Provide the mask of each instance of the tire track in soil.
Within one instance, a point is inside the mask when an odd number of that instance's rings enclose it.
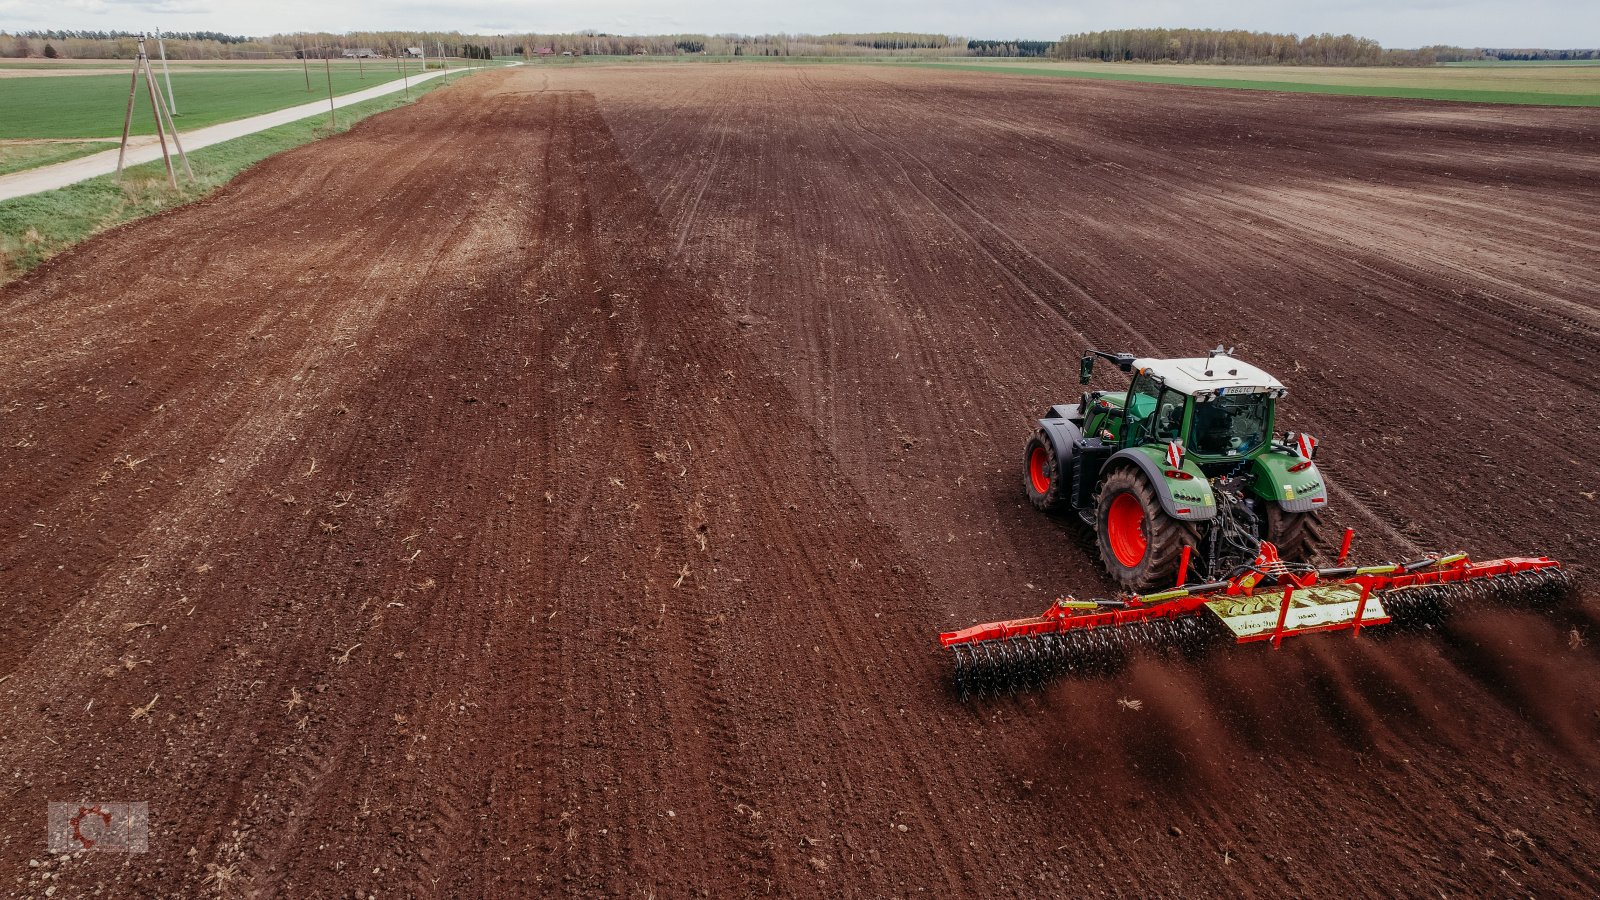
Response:
[[[646,374],[638,377],[638,383],[653,384],[654,389],[637,396],[634,391],[635,380],[625,384],[619,393],[623,397],[637,397],[643,410],[671,408],[670,424],[641,421],[638,435],[655,434],[670,428],[678,437],[661,440],[661,445],[690,447],[690,435],[697,444],[709,441],[721,453],[742,466],[768,458],[761,445],[735,438],[746,432],[779,432],[779,427],[749,429],[750,423],[744,423],[741,428],[733,429],[728,422],[698,415],[698,410],[719,407],[717,377],[680,380],[663,371],[657,376],[649,375],[650,365],[646,365]],[[676,639],[690,649],[696,681],[704,694],[711,698],[706,720],[725,748],[741,747],[739,720],[750,708],[741,711],[716,688],[728,680],[728,673],[741,664],[739,657],[724,658],[713,650],[723,642],[706,641],[711,628],[726,628],[714,624],[725,620],[729,613],[707,604],[693,604],[687,616],[666,618],[665,622],[680,621],[682,632]],[[772,870],[762,863],[763,858],[770,857],[771,840],[758,827],[763,808],[773,801],[770,791],[760,799],[758,780],[739,761],[744,754],[737,754],[726,769],[718,769],[717,779],[723,786],[723,800],[733,813],[746,818],[746,858],[754,861],[755,869],[746,885],[763,893],[773,889],[773,882],[762,879],[782,878],[781,870]],[[651,334],[673,354],[684,354],[689,359],[698,360],[694,366],[695,372],[753,372],[749,364],[726,356],[699,334],[707,320],[718,321],[702,313],[691,320],[673,316],[638,325],[638,332]],[[660,521],[657,527],[662,544],[685,540],[690,533],[701,533],[701,526],[710,530],[708,522],[697,522],[692,518],[675,524]],[[832,581],[806,581],[797,585],[781,585],[771,589],[771,594],[780,591],[788,596],[830,596]],[[635,463],[621,467],[630,481],[650,465],[658,441],[640,438]],[[781,477],[775,470],[740,475],[737,480],[751,484],[776,484]],[[672,496],[661,490],[657,479],[650,491],[651,502],[644,505],[646,509],[673,503]],[[653,278],[634,284],[634,291],[643,286],[671,296],[681,290],[673,282],[655,284]],[[607,217],[621,221],[649,221],[652,211],[625,210]],[[766,528],[781,517],[775,504],[766,504],[768,510],[754,518]],[[792,546],[806,558],[805,543],[799,540],[786,540],[780,532],[775,546]],[[844,631],[830,628],[839,654],[851,652],[850,642],[838,639]],[[611,351],[608,357],[625,360],[642,360],[642,352]],[[694,496],[708,495],[723,486],[722,480],[701,485]],[[791,402],[780,394],[762,402],[762,409]],[[825,569],[821,560],[811,560],[810,564],[802,564],[801,571]],[[622,331],[631,331],[628,311],[619,311]],[[731,524],[719,517],[717,528],[710,540],[720,541],[720,530]],[[726,397],[725,403],[734,400],[754,406],[754,397]],[[692,573],[685,579],[695,583],[707,576],[702,573]],[[741,834],[741,824],[727,825],[726,830]],[[922,781],[930,786],[942,780],[942,776]],[[782,413],[762,413],[763,422],[770,416],[782,417]],[[942,815],[931,815],[930,822],[941,823]],[[740,391],[758,391],[758,386],[747,386]],[[659,400],[650,403],[651,394],[659,394]],[[600,294],[608,293],[608,287],[601,285]],[[589,141],[596,146],[603,142],[593,138]],[[644,314],[651,308],[643,305],[640,311]],[[603,180],[627,183],[620,178]],[[891,741],[891,747],[905,741]],[[691,467],[684,466],[686,478]],[[882,568],[890,565],[878,560]],[[619,188],[623,196],[630,193]],[[765,697],[757,703],[768,703]]]
[[[1357,483],[1334,485],[1330,479],[1329,489],[1360,518],[1366,527],[1375,527],[1383,537],[1383,549],[1414,557],[1428,549],[1406,534],[1399,516],[1370,489]],[[839,106],[849,112],[858,129],[871,136],[874,144],[889,154],[902,153],[908,156],[960,205],[980,218],[986,227],[996,230],[1013,247],[1043,268],[1058,281],[1068,284],[1081,299],[1089,296],[1082,286],[1065,278],[1055,269],[1042,262],[1017,239],[975,210],[965,198],[912,150],[893,146],[889,140],[864,127],[856,108]],[[1246,205],[1224,194],[1213,194],[1206,198],[1219,207],[1245,211],[1242,231],[1256,230],[1250,216],[1272,221],[1296,233],[1315,234],[1314,229],[1304,219],[1296,220],[1280,214],[1262,204]],[[1457,299],[1431,283],[1420,273],[1410,277],[1395,274],[1396,264],[1375,260],[1358,264],[1371,273],[1379,272],[1404,283],[1411,291],[1428,291],[1435,301]],[[1535,332],[1544,338],[1578,350],[1588,349],[1583,342],[1569,334],[1561,334],[1511,318],[1510,314],[1479,305],[1469,307],[1474,312],[1495,316]],[[1126,180],[1144,181],[1168,196],[1190,192],[1188,186],[1157,174],[1149,175],[1122,167]],[[1038,142],[1073,155],[1079,151],[1076,145],[1058,140],[1047,130],[1029,128]],[[991,117],[1021,128],[1028,127],[1023,121],[989,109]],[[907,92],[881,79],[872,79],[887,92],[898,96]],[[1511,361],[1525,357],[1490,344],[1489,348]],[[1440,259],[1430,273],[1437,280],[1441,272],[1451,271],[1452,267]],[[976,112],[976,105],[956,100],[950,105]],[[1133,330],[1123,318],[1113,316],[1113,321],[1126,330]],[[1140,229],[1139,235],[1157,243],[1160,237]],[[1448,280],[1464,285],[1474,284],[1457,276]],[[1083,338],[1083,325],[1068,325]],[[1178,247],[1169,252],[1188,254],[1187,248]],[[1575,320],[1560,317],[1571,325],[1582,325]],[[1501,298],[1485,295],[1485,299],[1503,302]],[[1151,168],[1158,174],[1163,167],[1158,165]],[[1203,264],[1210,262],[1203,257],[1195,256]],[[1533,364],[1544,368],[1543,363],[1536,359]],[[1461,328],[1459,333],[1470,334],[1469,329]],[[817,92],[816,86],[807,83],[810,90]],[[1556,377],[1571,378],[1558,371]],[[1106,311],[1102,305],[1095,303],[1096,308]],[[932,199],[919,189],[924,199]],[[1573,381],[1575,385],[1583,386],[1582,381]]]
[[[754,403],[751,397],[721,397],[722,371],[751,371],[748,365],[726,357],[703,337],[704,317],[650,305],[649,297],[678,295],[682,288],[661,274],[658,264],[617,287],[631,295],[604,320],[617,326],[594,340],[623,381],[601,395],[631,401],[648,415],[634,424],[633,452],[620,460],[614,447],[603,471],[614,473],[626,484],[647,484],[635,515],[641,527],[628,529],[640,548],[677,546],[701,567],[710,549],[700,550],[690,543],[690,535],[708,535],[707,546],[721,541],[724,528],[738,529],[738,522],[719,515],[715,528],[703,518],[710,495],[724,487],[723,479],[706,480],[694,458],[708,446],[734,461],[763,459],[760,447],[738,437],[742,431],[723,418],[703,414],[725,402]],[[762,790],[762,776],[750,769],[738,702],[726,697],[728,673],[743,663],[737,652],[731,657],[716,651],[724,642],[710,639],[727,627],[730,611],[714,599],[715,560],[712,556],[712,573],[691,569],[674,588],[662,588],[643,605],[651,611],[659,601],[665,611],[659,621],[664,650],[672,650],[662,697],[674,707],[680,698],[696,698],[696,704],[670,718],[702,723],[718,753],[694,767],[712,772],[725,818],[718,831],[738,839],[744,890],[768,894],[782,875],[772,852],[773,839],[762,826],[762,808],[771,808],[772,795]],[[680,373],[650,357],[644,335],[666,348],[668,358],[687,356],[695,374]],[[607,221],[651,222],[654,210],[634,208],[636,204],[607,209]],[[669,461],[656,459],[657,451],[670,458],[685,453],[677,489]],[[566,875],[586,885],[595,875],[570,867]],[[778,474],[765,472],[738,479],[770,484]],[[792,594],[816,589],[809,584],[773,587]],[[598,294],[618,297],[612,285],[599,281]],[[664,421],[648,414],[649,410],[671,410]],[[627,184],[625,173],[599,182]],[[653,255],[631,244],[634,259]],[[591,134],[586,143],[600,147],[606,140]],[[608,419],[613,412],[602,408],[594,416]],[[683,677],[672,674],[679,663],[687,669]],[[672,883],[655,882],[653,889],[672,888]],[[626,197],[631,193],[620,186],[612,191]],[[787,399],[763,400],[764,407]],[[815,560],[800,570],[821,566]]]
[[[1415,545],[1414,539],[1403,530],[1404,521],[1390,511],[1389,504],[1378,502],[1379,491],[1387,492],[1395,486],[1393,480],[1385,480],[1381,475],[1366,479],[1358,475],[1349,479],[1341,478],[1338,483],[1341,487],[1350,487],[1355,491],[1364,493],[1366,504],[1374,510],[1369,514],[1374,525],[1390,522],[1395,523],[1387,528],[1380,528],[1378,543],[1391,543],[1402,548]],[[753,113],[747,120],[746,128],[759,128],[761,122],[773,125],[771,141],[780,144],[800,141],[809,129],[832,126],[838,121],[839,115],[818,115],[814,109],[796,106],[789,110],[797,123],[792,126],[786,125],[779,119],[765,116],[764,112]],[[741,196],[762,197],[795,195],[801,192],[800,185],[814,183],[816,179],[841,174],[806,170],[803,180],[797,175],[792,185],[786,185],[781,177],[777,180],[745,180],[740,186],[740,193],[725,193],[715,199],[725,209],[736,209]],[[852,109],[873,109],[874,121],[882,124],[882,128],[897,135],[917,133],[918,126],[905,116],[898,118],[875,99],[868,102],[860,92],[850,93],[856,86],[847,78],[839,78],[847,98],[840,102]],[[774,299],[756,300],[750,297],[736,294],[723,300],[726,308],[738,310],[752,307],[763,311],[780,307],[784,303],[808,303],[812,294],[825,296],[829,286],[822,284],[797,285],[791,294]],[[1462,703],[1493,720],[1497,702],[1485,697],[1481,689],[1473,688],[1469,680],[1462,688],[1463,696],[1452,700],[1458,705]],[[714,251],[693,263],[697,269],[725,267],[741,273],[749,266],[737,256],[718,253]],[[803,339],[791,341],[788,336],[777,332],[778,345],[769,356],[769,364],[781,371],[786,365],[788,355],[805,346]],[[938,139],[928,139],[926,131],[919,134],[923,141],[917,146],[936,154],[946,149],[938,146],[939,141],[954,144],[961,140],[960,129],[948,129],[941,132]],[[1222,679],[1225,687],[1217,693],[1217,707],[1226,713],[1237,712],[1237,688],[1231,679]],[[1270,735],[1279,731],[1271,715],[1263,715],[1247,728],[1241,728],[1241,733]],[[756,229],[761,238],[778,242],[776,246],[786,248],[792,252],[805,253],[795,245],[783,243],[791,238],[780,229]],[[614,91],[600,91],[602,97],[622,103],[626,109],[634,101],[624,87]],[[1287,801],[1290,807],[1317,808],[1318,794],[1299,794],[1296,800]],[[932,116],[942,121],[951,121],[950,115],[940,115],[939,106],[925,103],[916,110],[919,117]],[[1408,670],[1401,668],[1390,674],[1408,676],[1397,679],[1403,683],[1410,682],[1412,690],[1422,690],[1421,685]],[[918,287],[929,293],[950,292],[952,285],[935,285],[925,280]],[[1305,415],[1314,416],[1327,410],[1327,403],[1320,403],[1312,396]],[[1470,534],[1454,534],[1461,529],[1443,528],[1439,537],[1448,540],[1470,537]],[[1310,298],[1320,302],[1329,302],[1327,297],[1317,294],[1315,286],[1308,280],[1308,286],[1295,286],[1301,290],[1311,290]],[[1327,689],[1319,688],[1319,693],[1307,696],[1302,691],[1295,695],[1304,697],[1305,702],[1316,702],[1327,696]],[[655,165],[655,160],[646,158],[633,160],[642,171],[651,171]],[[993,89],[984,94],[986,99],[994,102],[997,109],[1003,108],[1005,103]],[[852,372],[847,368],[842,372],[829,378],[832,383],[847,383]],[[1306,677],[1317,684],[1328,684],[1327,675],[1314,671]],[[1133,864],[1144,866],[1147,871],[1163,871],[1158,863],[1153,865],[1151,860],[1142,859]],[[983,195],[984,191],[968,189],[973,179],[969,176],[961,189],[965,195]],[[1255,310],[1270,317],[1276,314],[1281,318],[1281,312],[1274,311],[1273,307],[1258,305]],[[1393,371],[1397,376],[1408,370],[1401,357],[1392,357],[1397,364]],[[1387,346],[1395,344],[1394,327],[1387,327],[1389,333],[1381,344]],[[1281,782],[1286,778],[1292,784],[1297,773],[1285,770],[1276,777]],[[1020,743],[1032,739],[1032,734],[1019,732],[1010,737]],[[1026,213],[1034,218],[1049,217],[1049,213],[1033,208]],[[1164,240],[1172,240],[1173,236],[1167,228],[1168,233],[1154,232],[1150,236]],[[1314,729],[1321,727],[1319,717],[1314,716],[1304,724]],[[626,128],[627,115],[613,115],[613,121]],[[886,302],[904,302],[905,294],[887,296]],[[1400,733],[1408,736],[1416,734],[1416,728],[1401,727]],[[1347,381],[1336,385],[1338,391],[1349,391],[1352,385]],[[793,78],[792,74],[774,75],[768,80],[764,75],[761,80],[775,81],[779,78]],[[938,236],[919,233],[918,237],[938,243]],[[1213,170],[1218,177],[1230,175],[1225,168],[1218,167]],[[701,103],[702,111],[714,109],[715,101]],[[1448,672],[1450,663],[1427,663]],[[1063,229],[1065,235],[1072,236],[1078,234],[1070,225]],[[1107,152],[1110,156],[1118,153],[1122,148],[1111,145]],[[1437,720],[1432,720],[1431,724],[1424,725],[1422,730],[1443,725]],[[1463,755],[1473,756],[1470,746],[1463,746],[1460,751]],[[843,219],[837,206],[825,211]],[[846,360],[845,365],[861,366],[861,359]],[[941,527],[937,517],[927,525],[935,529]],[[1198,265],[1206,260],[1198,253],[1192,256]],[[1054,220],[1069,223],[1074,220],[1058,215]],[[684,129],[699,127],[690,120],[683,125]],[[1047,251],[1060,256],[1059,247],[1051,246]],[[1408,322],[1402,324],[1400,331],[1404,334],[1406,328],[1416,327]],[[925,423],[926,427],[941,428],[943,423]],[[1412,515],[1426,515],[1427,508],[1420,508]],[[1127,94],[1119,94],[1117,101],[1131,100]],[[1203,210],[1193,217],[1199,220],[1206,220]],[[1139,121],[1135,113],[1126,117],[1126,121]],[[1537,536],[1524,536],[1523,543],[1531,540],[1537,541]],[[1382,396],[1383,388],[1366,391]],[[1032,121],[1047,121],[1046,117],[1036,115]],[[672,144],[682,152],[682,141],[676,141]],[[1359,879],[1343,882],[1348,885],[1359,884]],[[967,83],[963,87],[979,90],[978,86]],[[1032,182],[1042,179],[1042,174],[1032,179],[1022,179]],[[1441,397],[1447,404],[1454,399],[1449,397]],[[1415,499],[1408,495],[1405,502],[1412,503]],[[1205,189],[1203,185],[1193,193],[1198,194]],[[1004,192],[991,192],[995,196],[1004,196]],[[1362,385],[1355,385],[1357,392],[1363,391]],[[1111,169],[1109,177],[1114,177],[1117,170]],[[984,615],[988,610],[979,610],[977,616]],[[895,390],[903,393],[904,387],[896,386]],[[811,75],[807,77],[824,78],[821,74]],[[843,220],[840,227],[853,223]],[[1584,676],[1574,674],[1574,678],[1581,680]],[[1353,327],[1351,331],[1360,332],[1360,327]],[[1419,888],[1426,886],[1424,881],[1417,884]],[[1583,555],[1579,554],[1578,561],[1581,566]],[[1505,784],[1499,784],[1498,789],[1505,790]],[[1303,245],[1298,251],[1303,252],[1308,248]],[[1571,763],[1581,768],[1584,763]],[[1394,382],[1374,382],[1374,384],[1386,384]],[[1332,402],[1340,402],[1336,394]],[[1347,168],[1354,168],[1348,164],[1340,163]],[[625,146],[635,146],[624,140]],[[725,212],[723,218],[727,219],[730,214]],[[1273,705],[1267,704],[1264,708],[1271,709]],[[1035,245],[1034,252],[1042,252]],[[1401,288],[1407,292],[1415,288]],[[992,373],[999,380],[999,372]],[[1365,543],[1372,543],[1370,535]],[[1464,883],[1473,883],[1470,877]],[[1425,848],[1417,846],[1419,853]],[[1140,298],[1128,298],[1136,302]],[[1152,321],[1152,327],[1160,324]],[[1000,484],[1002,489],[1010,485]],[[926,101],[927,91],[922,95]],[[905,394],[899,392],[897,399]],[[1284,787],[1280,783],[1277,791]],[[1469,401],[1453,400],[1458,403]],[[1367,328],[1369,335],[1373,329]],[[1572,371],[1569,363],[1567,371]],[[1496,448],[1488,448],[1494,453]],[[708,80],[708,85],[715,84]],[[1314,252],[1317,248],[1309,247]]]
[[[145,396],[120,400],[108,429],[94,406],[84,414],[59,414],[29,426],[45,428],[44,446],[72,446],[95,434],[88,448],[48,478],[36,479],[18,471],[21,500],[0,512],[7,520],[0,527],[16,535],[40,518],[89,533],[89,547],[75,551],[62,547],[62,558],[104,559],[111,533],[103,523],[137,519],[160,501],[162,487],[171,488],[166,465],[182,469],[189,461],[184,453],[152,455],[145,449],[172,441],[161,429],[181,428],[200,374],[224,369],[232,349],[247,345],[246,337],[289,324],[281,314],[267,313],[257,318],[238,317],[215,324],[219,303],[164,307],[150,316],[155,321],[177,315],[178,321],[167,324],[174,332],[203,327],[205,334],[175,368],[164,360],[157,380],[144,373],[130,380]],[[81,509],[62,503],[62,494],[100,470],[101,485],[122,471],[113,456],[129,461],[143,459],[162,474],[133,494],[97,497],[100,513],[86,522]],[[54,597],[5,616],[5,640],[0,641],[0,673],[10,672],[16,661],[4,651],[29,648],[32,636],[49,627],[70,609],[67,591],[53,590]],[[170,254],[165,276],[146,275],[128,292],[132,298],[172,296],[191,278],[208,278],[188,253]],[[224,394],[207,397],[202,409],[217,422],[229,423],[248,418],[247,406],[257,399],[242,384],[230,383]],[[342,247],[299,247],[292,251],[299,259],[284,263],[288,269],[325,269],[346,250]],[[142,347],[126,338],[110,352],[102,351],[96,364],[101,373],[127,372]],[[13,589],[0,604],[58,579],[53,569],[31,577],[0,558],[0,571],[9,571]],[[278,361],[258,357],[265,368],[256,370],[255,381],[280,377],[304,364],[299,360]],[[105,262],[119,270],[135,266],[144,258],[114,249]],[[251,229],[228,222],[222,226],[221,244],[242,239]],[[301,288],[285,297],[288,307],[316,303],[315,295]],[[128,304],[126,297],[87,307],[94,311],[115,313]],[[91,584],[105,576],[104,568],[73,571],[79,581]],[[428,189],[420,186],[408,190],[399,203],[408,204]],[[151,426],[136,434],[124,434],[141,416]],[[28,370],[27,351],[4,355]],[[444,141],[437,141],[419,158],[435,159]],[[118,438],[123,441],[121,455],[106,452]],[[205,446],[208,458],[226,444]],[[86,311],[72,310],[67,313],[79,322]],[[162,228],[168,219],[161,215],[150,224]],[[51,298],[69,296],[48,287]],[[29,278],[46,278],[45,269]],[[198,455],[199,448],[191,445],[188,453]],[[156,411],[168,413],[158,418],[149,414]],[[59,387],[59,376],[47,386]]]
[[[1110,318],[1112,323],[1135,337],[1136,344],[1147,349],[1153,346],[1128,321],[1112,312],[1105,305],[1093,300],[1083,287],[1040,259],[1018,240],[976,209],[932,167],[912,151],[895,145],[863,124],[854,108],[832,103],[835,108],[848,113],[857,131],[876,149],[892,160],[905,178],[954,227],[980,248],[988,259],[1003,270],[1010,279],[1036,303],[1051,309],[1086,345],[1090,344],[1083,329],[1087,326],[1068,318],[1074,308],[1046,298],[1043,287],[1037,290],[1019,273],[1032,268],[1044,272],[1043,281],[1066,285],[1077,298]],[[1378,503],[1375,493],[1359,487],[1340,488],[1343,500],[1354,503],[1354,511],[1367,525],[1377,527],[1388,539],[1388,543],[1415,555],[1422,549],[1394,524],[1398,517]],[[901,154],[910,157],[921,171],[961,208],[976,218],[980,228],[995,232],[1011,252],[997,255],[971,229],[956,222],[943,204],[938,203],[922,189],[900,161]],[[1022,269],[1004,260],[1019,256]],[[808,88],[820,97],[822,92],[807,81]]]
[[[888,140],[864,124],[856,110],[833,101],[826,101],[839,111],[849,115],[862,139],[894,162],[895,166],[930,206],[940,211],[951,226],[965,235],[1026,294],[1040,305],[1053,310],[1071,330],[1084,339],[1088,336],[1067,315],[1078,307],[1050,299],[1054,295],[1039,283],[1052,283],[1065,287],[1078,303],[1096,310],[1102,318],[1114,324],[1137,344],[1147,349],[1151,346],[1143,334],[1111,308],[1091,295],[1081,284],[1037,257],[1003,228],[987,217],[915,153]],[[976,224],[964,225],[951,216],[949,206],[930,197],[921,184],[905,167],[903,158],[907,158]],[[818,97],[824,96],[801,72],[801,78]],[[984,241],[978,231],[990,231],[997,240]]]
[[[276,884],[286,869],[292,869],[305,844],[327,847],[334,842],[314,844],[318,830],[325,828],[337,835],[344,829],[344,816],[354,814],[356,808],[366,809],[370,801],[369,795],[349,800],[350,807],[341,808],[335,803],[332,809],[303,809],[290,820],[296,825],[275,836],[275,846],[261,843],[249,848],[250,857],[245,860],[244,873],[256,884]],[[348,757],[353,753],[356,742],[350,739],[339,741],[335,736],[323,741],[315,739],[322,727],[329,724],[320,717],[312,725],[313,738],[307,739],[304,751],[284,772],[272,771],[262,777],[258,796],[275,792],[275,785],[286,780],[293,789],[310,796],[321,796],[329,785],[336,783],[331,759],[339,757],[339,764],[346,771],[356,764]],[[449,593],[441,593],[439,600],[430,605],[431,624],[443,632],[453,631],[463,636],[444,645],[431,661],[425,652],[419,662],[443,681],[455,681],[473,684],[481,679],[463,678],[456,663],[464,646],[470,646],[471,635],[486,633],[479,625],[480,616],[460,607]],[[451,309],[479,310],[479,316],[467,316],[465,322],[434,326],[444,335],[470,343],[475,340],[474,333],[480,331],[491,336],[500,334],[495,318],[473,299],[477,294],[474,276],[468,274],[464,282],[445,286],[444,299]],[[432,780],[433,814],[447,821],[460,818],[462,807],[470,807],[469,798],[482,792],[465,789],[452,779]],[[472,254],[460,268],[468,272],[496,269],[496,249],[468,240],[466,245],[482,248]],[[422,593],[407,574],[397,573],[406,582],[401,585],[391,584],[383,591],[389,598],[401,593],[412,604],[426,601],[412,598],[413,592]],[[442,393],[449,391],[448,403],[461,404],[455,374],[441,376],[430,389]],[[313,643],[289,644],[289,651],[282,659],[284,665],[292,667],[294,658],[303,658],[316,654]],[[475,493],[471,482],[452,477],[449,482],[431,487],[443,488],[447,496]],[[459,584],[469,594],[476,583],[472,572],[458,570],[445,580]],[[431,724],[427,717],[430,707],[439,703],[418,703],[421,713],[411,710],[419,730]],[[507,534],[494,532],[483,536],[473,546],[481,546],[484,540],[496,543],[509,543]],[[313,708],[326,704],[335,706],[339,699],[314,697],[307,704]],[[401,509],[396,511],[405,518],[426,517],[426,513]],[[491,450],[496,445],[492,444],[474,452],[475,456],[492,458]],[[375,731],[387,724],[382,717],[364,724]],[[428,376],[417,379],[417,372],[400,381],[427,384]],[[325,671],[311,673],[313,683],[327,675]],[[349,647],[358,642],[346,638],[336,646]],[[436,471],[455,472],[454,468],[441,468],[435,465]],[[480,555],[492,557],[495,552],[485,549]],[[357,483],[372,483],[382,478],[378,476],[371,481],[360,479]],[[392,600],[387,606],[392,607],[406,605]],[[361,602],[363,612],[368,606],[369,597]],[[470,472],[476,468],[468,465],[459,471]],[[452,406],[445,409],[447,413],[461,407]],[[361,741],[365,758],[367,741]],[[490,285],[490,294],[497,294],[495,287]],[[500,341],[488,341],[492,345],[499,345]],[[429,503],[437,509],[437,501]],[[369,690],[374,683],[368,679]],[[388,674],[394,674],[392,665]],[[341,868],[346,861],[339,860]],[[356,694],[365,693],[358,688]],[[330,819],[338,823],[331,826]]]

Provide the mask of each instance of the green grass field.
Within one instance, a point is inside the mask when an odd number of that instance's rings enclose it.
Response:
[[[189,153],[198,183],[191,185],[181,180],[177,191],[168,186],[161,161],[129,168],[120,183],[111,175],[91,179],[60,189],[0,202],[0,283],[21,275],[57,253],[105,229],[204,197],[251,165],[267,157],[332,133],[323,117],[313,117]],[[341,132],[364,117],[408,103],[404,92],[398,92],[340,109]],[[435,79],[413,87],[412,98],[444,86],[446,79]]]
[[[1526,67],[1600,66],[1600,60],[1471,60],[1440,63],[1441,67],[1517,68]]]
[[[120,136],[130,82],[129,74],[0,77],[0,138],[79,138]],[[299,66],[273,71],[173,71],[172,82],[178,113],[176,124],[183,131],[327,98],[328,82],[319,62],[311,70],[311,91],[306,90],[305,78]],[[347,94],[402,77],[392,61],[365,66],[364,79],[351,61],[335,62],[331,71],[334,94]],[[135,106],[134,134],[155,134],[149,99],[142,82]],[[410,63],[411,74],[421,74],[416,61]]]
[[[1600,66],[1548,66],[1380,67],[1231,66],[1056,62],[1032,60],[968,60],[903,63],[923,67],[1019,74],[1291,92],[1515,104],[1600,107]]]
[[[63,162],[103,150],[116,148],[116,144],[101,141],[83,142],[15,143],[0,141],[0,176],[39,166]]]
[[[29,59],[0,59],[0,73],[14,74],[20,72],[41,75],[85,72],[130,71],[132,63],[131,59],[63,59],[51,60]],[[295,72],[301,71],[300,60],[169,60],[167,66],[173,71],[188,70],[209,71],[286,70],[292,67]],[[152,65],[158,74],[163,70],[160,59],[152,59]],[[346,64],[344,60],[332,60],[337,65]],[[373,65],[375,60],[366,60],[367,65]]]

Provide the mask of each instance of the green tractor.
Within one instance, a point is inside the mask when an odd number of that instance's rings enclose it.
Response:
[[[1073,512],[1095,531],[1100,556],[1112,580],[1130,594],[1172,587],[1184,562],[1199,579],[1222,579],[1256,559],[1262,541],[1270,541],[1285,562],[1314,563],[1322,544],[1318,518],[1327,501],[1326,485],[1313,460],[1317,442],[1304,433],[1275,438],[1276,404],[1287,392],[1278,380],[1219,347],[1202,358],[1146,359],[1092,350],[1080,360],[1080,383],[1089,385],[1097,357],[1133,376],[1127,392],[1085,392],[1078,404],[1052,406],[1025,447],[1023,485],[1030,503],[1042,512]]]

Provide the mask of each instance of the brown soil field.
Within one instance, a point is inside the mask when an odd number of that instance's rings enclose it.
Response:
[[[257,166],[208,200],[102,235],[0,291],[0,887],[6,896],[609,896],[1592,896],[1600,891],[1600,630],[1593,589],[1553,614],[1477,610],[1432,633],[1333,634],[1164,661],[1011,699],[964,705],[949,695],[939,630],[1039,611],[1058,593],[1106,590],[1087,538],[1028,509],[1019,485],[1021,444],[1048,403],[1076,399],[1076,356],[1085,347],[1179,356],[1225,342],[1290,385],[1291,424],[1321,437],[1335,523],[1354,525],[1365,560],[1438,549],[1557,556],[1589,578],[1599,569],[1600,113],[829,66],[623,66],[487,73]],[[46,804],[89,799],[149,802],[149,853],[44,854]]]

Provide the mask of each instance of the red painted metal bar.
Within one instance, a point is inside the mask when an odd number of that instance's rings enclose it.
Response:
[[[1347,559],[1350,551],[1354,535],[1354,529],[1351,527],[1347,527],[1344,532],[1340,550],[1337,559],[1337,564],[1341,566],[1345,565]]]
[[[1272,644],[1275,650],[1281,645],[1287,614],[1292,604],[1294,585],[1290,584],[1284,587],[1277,620],[1272,639]]]
[[[1354,620],[1351,625],[1353,636],[1358,637],[1363,624],[1363,620],[1367,603],[1373,587],[1369,584],[1363,584],[1361,587],[1361,594],[1358,603]]]
[[[1191,558],[1192,548],[1185,544],[1182,549],[1175,586],[1181,588],[1187,580],[1187,574]]]
[[[1036,617],[981,624],[939,635],[942,647],[988,640],[1124,625],[1160,618],[1175,618],[1198,613],[1207,602],[1215,597],[1244,592],[1237,582],[1221,590],[1198,594],[1180,590],[1151,596],[1158,599],[1147,601],[1141,596],[1127,597],[1122,609],[1076,608],[1067,597]],[[1363,591],[1356,617],[1361,626],[1380,625],[1388,619],[1365,618],[1365,602],[1373,592],[1415,586],[1460,582],[1521,572],[1560,567],[1560,563],[1547,557],[1516,557],[1477,563],[1462,559],[1438,567],[1406,572],[1401,565],[1372,567],[1363,573],[1329,581],[1360,587]],[[1283,583],[1286,595],[1294,588],[1310,587],[1318,582],[1310,573],[1297,582]],[[1347,628],[1351,623],[1338,623],[1294,631],[1298,633]],[[1280,610],[1280,631],[1288,602]]]

